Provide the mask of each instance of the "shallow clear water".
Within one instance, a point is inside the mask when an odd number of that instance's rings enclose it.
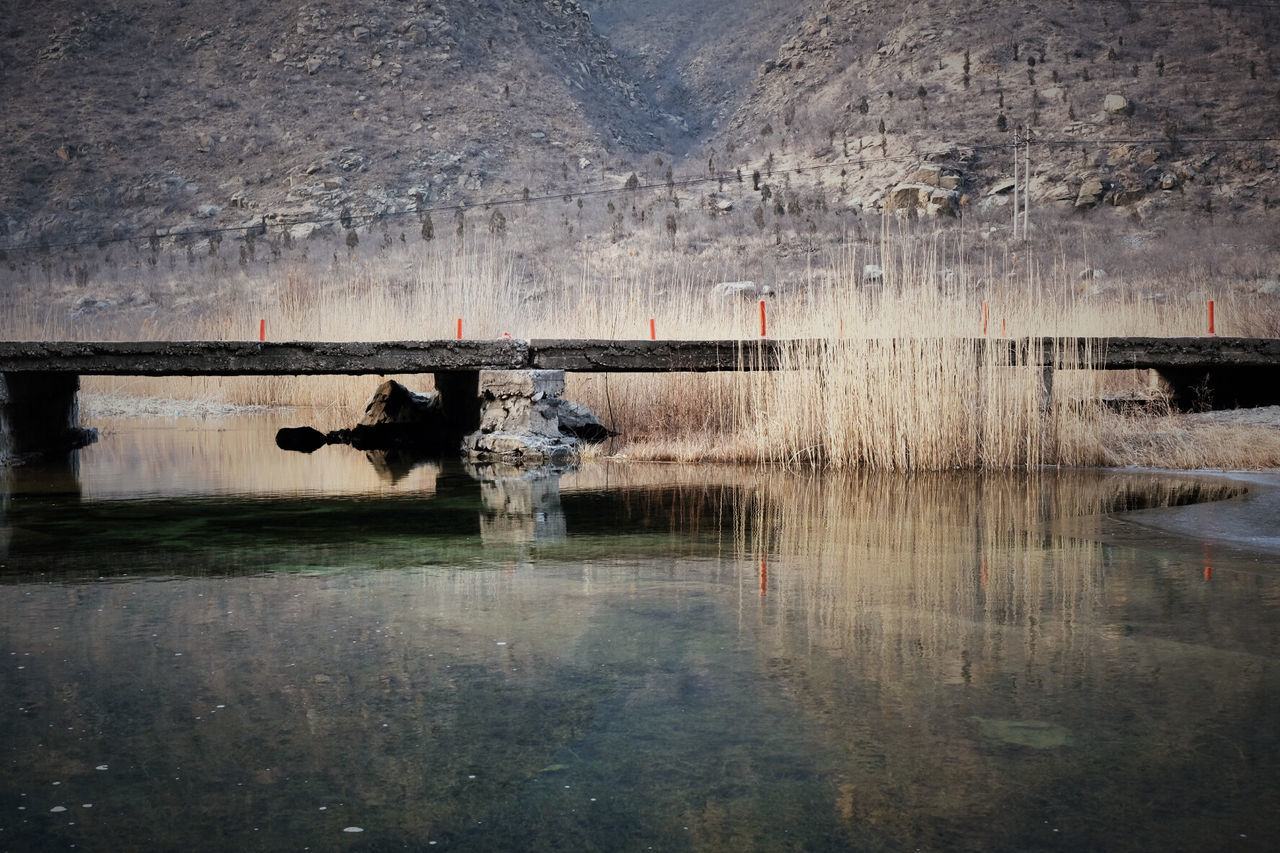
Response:
[[[408,466],[334,447],[304,457],[275,450],[269,421],[114,422],[73,467],[11,473],[0,506],[0,849],[189,850],[1146,850],[1271,849],[1280,818],[1280,576],[1275,555],[1178,528],[1189,501],[1221,498],[1217,516],[1266,517],[1274,491],[1266,482],[1108,472],[1048,472],[1037,475],[819,478],[727,470],[598,465],[559,478],[441,463]]]

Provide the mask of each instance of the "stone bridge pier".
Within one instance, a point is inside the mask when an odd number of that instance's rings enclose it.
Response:
[[[49,372],[0,373],[0,462],[61,455],[91,443],[97,439],[97,430],[79,427],[77,395],[80,383],[77,374]]]

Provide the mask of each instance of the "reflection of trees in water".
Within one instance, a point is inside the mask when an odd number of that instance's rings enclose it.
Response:
[[[1193,795],[1246,822],[1258,795],[1276,780],[1275,735],[1258,736],[1251,720],[1260,697],[1280,693],[1274,664],[1252,652],[1274,647],[1275,633],[1261,603],[1280,589],[1273,578],[1240,577],[1226,589],[1210,589],[1182,551],[1161,562],[1099,542],[1104,512],[1231,495],[1235,487],[1179,478],[1048,472],[1030,477],[978,475],[908,477],[775,478],[748,491],[736,513],[743,624],[756,634],[761,669],[786,689],[847,759],[837,784],[836,811],[847,821],[876,825],[894,835],[958,848],[962,838],[943,836],[967,825],[989,839],[995,829],[1014,849],[1040,843],[1041,818],[1061,812],[1046,805],[1060,795],[1096,818],[1092,827],[1073,827],[1093,843],[1123,837],[1152,804],[1172,814],[1156,834],[1170,845],[1222,830],[1177,806]]]

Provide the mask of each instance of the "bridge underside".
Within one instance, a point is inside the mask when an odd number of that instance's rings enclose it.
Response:
[[[59,373],[12,373],[0,377],[0,462],[63,453],[90,444],[96,437],[96,431],[79,428],[76,394],[79,388],[79,377],[73,374]]]
[[[1280,368],[1246,367],[1198,367],[1164,368],[1156,371],[1168,394],[1170,406],[1177,411],[1189,412],[1280,405]]]

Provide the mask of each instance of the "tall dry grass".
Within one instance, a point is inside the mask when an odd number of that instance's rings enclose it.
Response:
[[[788,351],[783,372],[710,375],[599,375],[571,377],[569,394],[591,406],[623,438],[612,450],[648,459],[741,461],[900,470],[1146,463],[1210,458],[1197,450],[1163,461],[1157,452],[1135,452],[1133,438],[1160,431],[1132,425],[1101,408],[1103,391],[1145,392],[1146,378],[1059,370],[1049,403],[1039,366],[984,363],[971,340],[987,336],[1198,335],[1205,331],[1205,297],[1215,297],[1220,334],[1280,335],[1274,297],[1224,286],[1202,273],[1176,283],[1136,274],[1105,282],[1078,277],[1095,259],[1061,234],[1014,246],[989,240],[979,228],[920,229],[883,222],[877,239],[818,244],[783,268],[765,241],[669,247],[660,235],[618,243],[585,241],[553,269],[537,251],[537,232],[489,239],[442,237],[427,243],[386,243],[373,252],[315,246],[259,269],[158,263],[121,272],[113,305],[57,311],[50,306],[79,292],[55,275],[47,275],[28,298],[9,298],[0,332],[5,338],[156,339],[253,339],[261,317],[272,340],[390,340],[452,337],[459,317],[466,337],[644,338],[653,318],[659,338],[754,338],[759,334],[756,302],[713,295],[714,282],[753,277],[778,291],[767,300],[770,337],[811,341]],[[86,379],[90,390],[148,396],[183,396],[240,403],[322,407],[336,420],[360,406],[374,383],[366,377],[263,377],[219,379]],[[1218,453],[1214,461],[1226,465],[1280,464],[1280,440],[1264,437],[1236,455]],[[874,282],[863,273],[870,263],[884,270]],[[426,386],[427,377],[408,377],[409,385]]]

